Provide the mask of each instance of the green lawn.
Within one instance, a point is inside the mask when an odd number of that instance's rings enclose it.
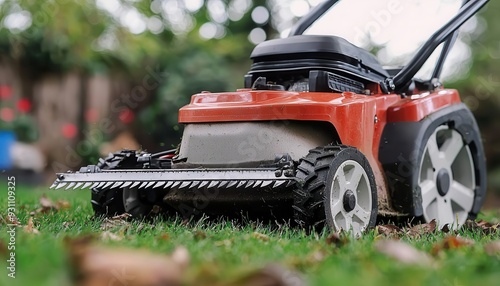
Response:
[[[213,281],[224,282],[234,281],[253,270],[261,268],[271,263],[278,263],[301,274],[312,285],[500,285],[500,255],[488,256],[482,246],[491,241],[500,239],[500,234],[483,234],[478,231],[460,231],[459,235],[475,240],[475,245],[442,252],[432,258],[435,262],[422,266],[404,265],[374,250],[374,240],[386,239],[372,231],[359,240],[352,239],[342,247],[327,243],[327,234],[309,235],[300,230],[287,227],[271,230],[267,227],[251,224],[244,226],[236,226],[230,222],[208,223],[201,221],[185,225],[179,219],[152,223],[134,222],[128,225],[115,227],[109,231],[124,239],[118,241],[104,240],[97,242],[102,245],[149,249],[157,253],[171,253],[176,246],[183,245],[188,249],[191,259],[186,280],[198,284],[212,285]],[[46,190],[47,197],[53,200],[63,199],[70,202],[70,208],[52,213],[34,215],[34,223],[40,234],[27,233],[21,228],[17,228],[16,245],[16,279],[7,277],[5,250],[9,237],[5,223],[0,223],[1,258],[0,285],[71,285],[69,266],[64,241],[65,237],[76,237],[88,234],[100,235],[102,221],[93,220],[88,191],[61,191]],[[26,225],[31,212],[40,207],[39,200],[42,190],[17,189],[17,216],[22,224]],[[442,240],[448,234],[436,233],[417,238],[405,236],[401,239],[429,254],[434,244]],[[2,218],[6,216],[7,199],[3,190],[0,202]],[[489,212],[480,217],[498,223],[499,213]]]

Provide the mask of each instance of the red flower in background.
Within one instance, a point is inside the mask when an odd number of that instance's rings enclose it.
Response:
[[[134,119],[135,118],[135,114],[129,109],[125,109],[121,111],[119,115],[119,119],[124,123],[127,124],[131,123]]]
[[[13,121],[15,117],[14,110],[10,108],[5,107],[0,109],[0,119],[6,122],[11,122]]]
[[[28,99],[24,98],[22,99],[20,99],[17,103],[17,109],[22,113],[28,113],[31,109],[31,103]]]
[[[68,139],[70,139],[74,138],[77,134],[78,130],[75,124],[67,123],[62,126],[61,131],[64,137]]]
[[[5,100],[10,98],[12,94],[12,90],[10,86],[2,85],[0,85],[0,99]]]
[[[90,108],[85,111],[85,120],[89,123],[96,123],[98,121],[99,117],[99,113],[94,109]]]

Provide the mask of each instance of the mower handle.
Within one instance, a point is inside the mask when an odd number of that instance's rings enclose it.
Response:
[[[392,79],[387,80],[392,83],[389,84],[392,90],[397,90],[403,88],[409,82],[410,82],[415,75],[438,46],[445,40],[470,18],[478,12],[489,0],[473,0],[467,2],[451,20],[431,36],[423,46],[404,68]]]

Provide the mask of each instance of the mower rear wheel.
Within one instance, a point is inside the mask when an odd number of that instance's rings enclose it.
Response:
[[[418,184],[421,190],[423,214],[424,219],[428,222],[434,219],[438,222],[439,229],[446,225],[453,229],[459,228],[465,223],[473,207],[475,196],[476,180],[474,160],[468,145],[464,144],[464,140],[461,134],[456,130],[446,125],[441,125],[435,129],[428,139],[420,163]]]
[[[377,213],[377,199],[376,186],[372,169],[364,155],[355,148],[346,146],[328,146],[312,149],[307,156],[300,160],[296,176],[304,181],[303,185],[295,191],[294,202],[295,221],[304,227],[312,227],[316,229],[326,226],[337,232],[342,231],[348,231],[355,236],[359,236],[367,229],[375,225]]]

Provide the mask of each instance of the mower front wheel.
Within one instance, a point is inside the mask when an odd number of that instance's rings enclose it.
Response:
[[[122,189],[112,189],[102,190],[93,188],[91,191],[91,202],[93,210],[96,217],[110,217],[121,214],[125,212],[122,197]]]
[[[300,161],[296,176],[303,181],[303,185],[295,191],[294,206],[295,220],[304,227],[312,227],[317,229],[326,226],[336,231],[350,231],[352,235],[359,236],[367,229],[375,225],[377,213],[377,194],[373,171],[364,155],[355,148],[346,146],[328,146],[312,149],[309,154]]]
[[[148,199],[148,194],[154,195],[153,190],[146,189],[130,188],[123,188],[123,200],[124,208],[125,212],[129,214],[134,218],[143,219],[148,217],[152,215],[155,207],[154,203],[152,203],[155,199]]]

